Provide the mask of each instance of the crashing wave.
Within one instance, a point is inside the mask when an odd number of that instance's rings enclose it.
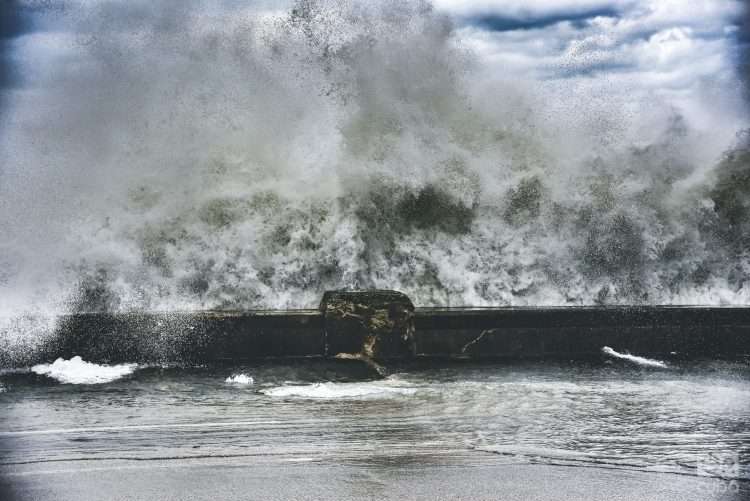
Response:
[[[567,79],[562,95],[539,81],[515,81],[515,75],[487,76],[450,19],[423,2],[298,1],[289,12],[256,12],[249,8],[200,11],[201,2],[184,4],[185,16],[135,3],[94,2],[70,5],[65,16],[49,19],[61,37],[43,42],[67,47],[64,57],[45,59],[45,72],[34,71],[34,92],[15,92],[0,144],[0,156],[6,152],[0,194],[0,234],[9,235],[0,245],[0,297],[13,298],[12,312],[47,301],[62,310],[95,311],[311,307],[326,289],[376,287],[402,290],[420,306],[665,303],[740,304],[750,303],[749,158],[747,137],[735,141],[733,119],[716,128],[692,122],[669,100],[617,103]]]
[[[31,371],[37,374],[46,376],[65,384],[99,384],[111,382],[122,378],[133,373],[137,368],[138,364],[102,365],[96,364],[84,361],[80,356],[76,356],[68,360],[59,358],[51,364],[41,364],[32,366]]]

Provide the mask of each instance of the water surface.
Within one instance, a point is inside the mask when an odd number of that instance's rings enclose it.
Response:
[[[194,368],[145,367],[105,384],[64,384],[41,374],[12,372],[0,375],[0,431],[2,467],[13,469],[82,460],[152,460],[227,457],[245,458],[258,462],[279,461],[371,465],[386,463],[479,465],[503,463],[546,464],[659,472],[693,476],[715,476],[743,482],[750,480],[750,369],[746,362],[700,362],[664,370],[644,368],[616,361],[600,364],[576,364],[444,365],[437,367],[392,367],[394,374],[383,380],[374,379],[355,362],[314,362]]]

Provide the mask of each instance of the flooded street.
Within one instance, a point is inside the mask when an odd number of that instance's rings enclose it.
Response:
[[[480,499],[567,499],[578,496],[594,499],[668,499],[745,499],[750,482],[750,370],[745,362],[697,362],[658,370],[617,361],[593,364],[445,364],[435,367],[392,367],[392,375],[382,380],[372,379],[358,363],[309,362],[202,368],[140,367],[105,384],[65,384],[47,375],[16,371],[2,374],[0,429],[2,476],[6,488],[24,492],[18,499],[95,499],[104,488],[108,499],[150,499],[158,486],[168,486],[169,499],[430,499],[446,497]],[[425,492],[411,492],[417,475]],[[56,375],[70,381],[76,374]]]

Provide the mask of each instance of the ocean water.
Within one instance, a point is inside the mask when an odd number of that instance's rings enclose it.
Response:
[[[257,463],[308,463],[376,467],[381,464],[478,466],[505,464],[548,465],[672,474],[694,477],[714,477],[744,488],[750,480],[750,367],[747,362],[694,362],[661,370],[616,359],[598,364],[554,364],[454,365],[391,367],[393,374],[384,379],[372,379],[365,368],[354,362],[314,362],[192,368],[140,367],[108,382],[74,379],[36,370],[6,372],[0,376],[0,472],[13,474],[62,468],[83,461],[104,465],[114,461],[137,464],[149,461],[231,458]],[[109,376],[112,368],[100,369]]]

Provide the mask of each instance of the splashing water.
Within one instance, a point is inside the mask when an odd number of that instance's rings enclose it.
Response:
[[[243,373],[235,374],[230,376],[226,378],[225,383],[229,384],[240,385],[250,385],[254,384],[254,378]]]
[[[76,356],[68,360],[59,358],[51,364],[40,364],[32,367],[31,371],[37,374],[47,376],[56,380],[62,383],[73,384],[99,384],[111,382],[131,374],[138,368],[137,364],[101,365],[83,361],[81,357]]]
[[[655,99],[637,102],[642,113],[622,113],[622,103],[594,98],[583,84],[559,90],[543,82],[514,80],[514,75],[488,76],[450,19],[422,2],[299,1],[290,10],[226,9],[209,2],[96,4],[70,7],[47,17],[55,29],[28,40],[65,49],[32,72],[33,89],[12,94],[2,123],[0,193],[0,253],[0,293],[3,313],[16,315],[33,307],[54,311],[154,310],[311,307],[326,289],[379,287],[403,290],[419,305],[529,305],[615,303],[745,303],[749,301],[750,141],[730,125],[709,131],[684,117],[676,103]]]
[[[618,352],[610,347],[604,346],[601,351],[606,355],[619,359],[628,361],[641,366],[661,368],[668,368],[667,364],[662,361],[647,358]]]
[[[388,381],[376,381],[359,383],[349,382],[337,382],[317,383],[305,385],[291,385],[281,386],[260,390],[263,394],[273,397],[280,397],[310,399],[374,399],[391,398],[399,396],[410,396],[416,393],[417,389],[401,383],[392,384]]]

